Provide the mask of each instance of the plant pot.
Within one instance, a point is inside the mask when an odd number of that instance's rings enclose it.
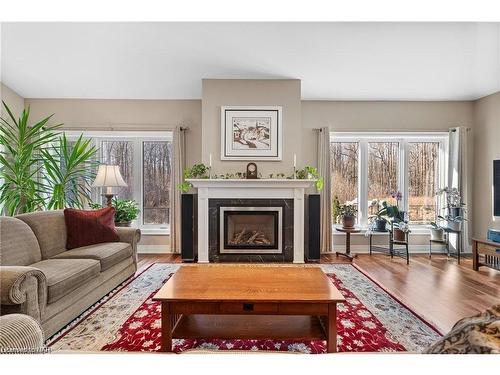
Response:
[[[128,222],[115,222],[115,226],[118,227],[130,227],[132,222],[130,221],[126,221]]]
[[[403,230],[396,228],[394,228],[393,239],[395,241],[405,242],[406,240],[406,234]]]
[[[376,219],[375,221],[375,225],[373,231],[380,232],[386,232],[386,220],[382,219]]]
[[[342,216],[342,224],[343,228],[353,228],[355,224],[355,217],[353,216]]]
[[[431,240],[436,241],[444,241],[444,230],[441,228],[431,228]]]
[[[462,212],[463,214],[463,208],[461,207],[450,207],[449,212],[450,217],[452,218],[459,217],[457,216],[463,217]]]
[[[447,227],[451,230],[456,231],[460,231],[462,226],[462,222],[460,221],[448,221],[447,223]]]

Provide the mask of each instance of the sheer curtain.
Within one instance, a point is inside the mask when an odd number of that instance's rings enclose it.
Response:
[[[468,161],[469,155],[470,129],[463,127],[450,128],[449,131],[448,171],[448,187],[453,188],[457,188],[461,195],[462,204],[463,202],[466,206],[466,210],[470,210],[470,186],[471,182],[468,178],[469,172]],[[468,220],[462,223],[462,251],[467,251],[469,247],[470,239]],[[464,215],[467,216],[471,217],[471,215]]]
[[[176,127],[173,132],[172,171],[172,177],[170,187],[170,234],[171,252],[178,253],[181,249],[181,192],[178,186],[182,182],[185,163],[185,130],[180,127]]]
[[[331,187],[330,158],[330,135],[328,126],[323,128],[319,129],[318,136],[318,172],[324,179],[324,186],[320,193],[321,223],[320,233],[321,237],[320,243],[322,252],[330,252],[332,249],[332,210]]]

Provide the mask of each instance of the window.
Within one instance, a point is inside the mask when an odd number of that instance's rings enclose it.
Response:
[[[341,204],[348,202],[357,202],[358,171],[358,143],[352,142],[331,142],[330,146],[331,158],[332,190],[332,197],[338,199]]]
[[[118,198],[127,200],[134,199],[134,193],[133,189],[134,185],[133,171],[134,151],[134,145],[132,141],[112,140],[108,140],[104,141],[100,141],[98,145],[101,151],[100,155],[101,159],[101,163],[111,165],[119,165],[121,174],[128,187],[122,187],[114,188],[114,193]],[[103,203],[106,201],[103,198]]]
[[[171,162],[172,146],[171,142],[161,141],[147,141],[143,143],[143,180],[142,184],[143,194],[143,225],[154,225],[169,224],[170,191],[171,171]]]
[[[435,193],[439,187],[437,183],[439,180],[438,169],[439,163],[439,142],[413,142],[409,144],[408,152],[409,154],[408,173],[409,199],[408,208],[409,220],[414,223],[427,224],[435,220],[437,205],[437,201]]]
[[[371,204],[375,200],[396,204],[395,199],[391,197],[392,192],[400,191],[403,197],[399,205],[406,212],[411,225],[429,224],[439,211],[439,203],[435,196],[436,190],[444,186],[446,170],[447,133],[331,133],[330,153],[331,157],[332,199],[338,199],[341,204],[347,202],[356,202],[358,207],[358,223],[364,226],[368,224],[368,218],[376,213],[377,208]]]
[[[391,193],[398,190],[398,177],[399,155],[399,142],[368,142],[368,199],[370,202],[374,200],[383,201],[387,201],[388,203],[395,204],[395,200],[391,197]],[[377,212],[371,212],[368,214],[374,214]]]
[[[84,132],[84,137],[93,139],[94,144],[99,148],[100,162],[106,164],[119,165],[122,176],[128,187],[112,188],[115,195],[121,199],[132,199],[139,203],[140,213],[136,224],[146,233],[168,234],[169,230],[170,186],[172,167],[172,132],[101,132]],[[100,196],[100,192],[94,190],[93,200],[104,202]],[[67,132],[69,136],[78,137],[82,132]]]

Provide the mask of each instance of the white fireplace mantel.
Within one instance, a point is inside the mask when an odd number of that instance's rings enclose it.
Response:
[[[294,247],[293,263],[304,263],[304,198],[305,190],[314,184],[316,180],[284,179],[187,179],[198,191],[198,263],[209,263],[209,199],[214,198],[224,199],[225,198],[229,199],[233,198],[238,199],[294,199],[294,228],[293,249]]]

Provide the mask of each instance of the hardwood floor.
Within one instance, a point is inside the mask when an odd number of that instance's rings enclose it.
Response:
[[[456,259],[448,258],[443,255],[433,255],[431,260],[425,255],[411,255],[409,267],[403,259],[396,258],[392,259],[384,254],[361,254],[353,261],[356,265],[398,299],[443,332],[448,332],[456,321],[463,317],[472,315],[500,303],[500,272],[483,267],[478,271],[472,271],[472,261],[468,259],[464,260],[458,265]],[[176,254],[139,254],[139,268],[142,269],[156,262],[168,262],[181,263],[180,256]],[[346,263],[346,261],[331,254],[324,254],[321,259],[321,263]]]

